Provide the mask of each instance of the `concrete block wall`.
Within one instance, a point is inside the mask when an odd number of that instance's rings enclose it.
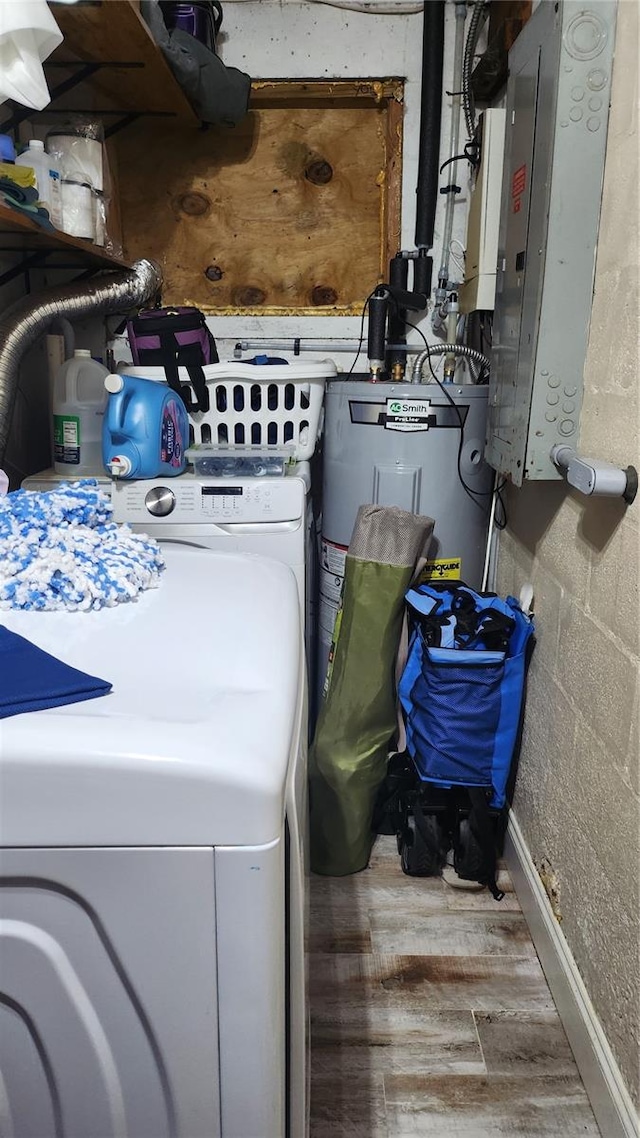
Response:
[[[640,909],[640,761],[638,731],[640,700],[640,498],[627,510],[621,502],[585,499],[561,483],[530,483],[508,494],[509,526],[499,539],[498,588],[516,594],[526,579],[534,583],[538,639],[530,675],[526,722],[514,809],[605,1032],[636,1105],[640,1102]],[[638,364],[640,235],[638,231],[638,6],[630,0],[620,0],[610,120],[580,443],[580,452],[619,464],[640,464],[638,434],[640,369]]]

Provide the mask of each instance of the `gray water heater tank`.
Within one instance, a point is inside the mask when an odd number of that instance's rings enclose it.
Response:
[[[458,411],[436,384],[418,385],[339,380],[328,383],[325,399],[323,502],[319,614],[319,680],[322,687],[341,590],[345,558],[359,506],[371,503],[398,507],[434,518],[436,524],[429,554],[432,574],[436,579],[459,577],[473,587],[481,586],[493,473],[483,459],[488,390],[486,386],[452,385],[446,388]],[[459,413],[463,423],[463,439],[458,472],[460,425]],[[479,495],[475,498],[466,492],[461,480]]]

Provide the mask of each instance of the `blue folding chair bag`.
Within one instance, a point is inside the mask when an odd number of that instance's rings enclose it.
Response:
[[[417,766],[421,777],[446,785],[492,786],[495,747],[501,712],[501,692],[505,661],[503,653],[463,651],[447,648],[433,648],[422,645],[422,666],[410,693],[412,708],[412,745],[418,758]]]
[[[421,585],[406,594],[412,624],[407,662],[399,686],[400,701],[405,714],[407,747],[421,779],[445,787],[460,786],[492,788],[491,807],[502,808],[506,799],[506,787],[518,733],[524,687],[528,642],[533,633],[533,621],[523,613],[515,599],[481,595],[455,581],[450,587]],[[485,648],[483,636],[500,628],[501,621],[506,647],[504,651],[490,651]],[[424,628],[437,631],[438,645],[426,643]]]

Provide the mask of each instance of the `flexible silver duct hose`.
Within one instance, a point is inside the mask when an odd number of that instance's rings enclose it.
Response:
[[[472,141],[475,131],[475,108],[471,83],[473,64],[482,17],[485,6],[485,0],[476,0],[473,9],[468,29],[464,54],[462,74],[462,99],[468,139]]]
[[[0,465],[4,458],[8,441],[19,378],[19,367],[25,353],[48,329],[54,322],[64,318],[72,320],[88,316],[96,316],[128,311],[140,307],[153,298],[160,289],[162,282],[161,270],[154,262],[140,259],[129,269],[115,272],[89,283],[67,285],[22,299],[10,308],[0,319]]]
[[[420,354],[414,362],[411,383],[421,383],[424,366],[432,355],[453,355],[460,356],[477,365],[480,370],[488,373],[490,369],[490,362],[488,358],[476,350],[465,345],[452,343],[454,344],[443,344],[431,345]]]

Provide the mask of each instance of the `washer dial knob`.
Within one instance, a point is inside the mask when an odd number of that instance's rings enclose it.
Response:
[[[148,511],[155,517],[166,517],[174,510],[176,499],[174,492],[167,487],[159,486],[149,490],[145,497],[145,504]]]

